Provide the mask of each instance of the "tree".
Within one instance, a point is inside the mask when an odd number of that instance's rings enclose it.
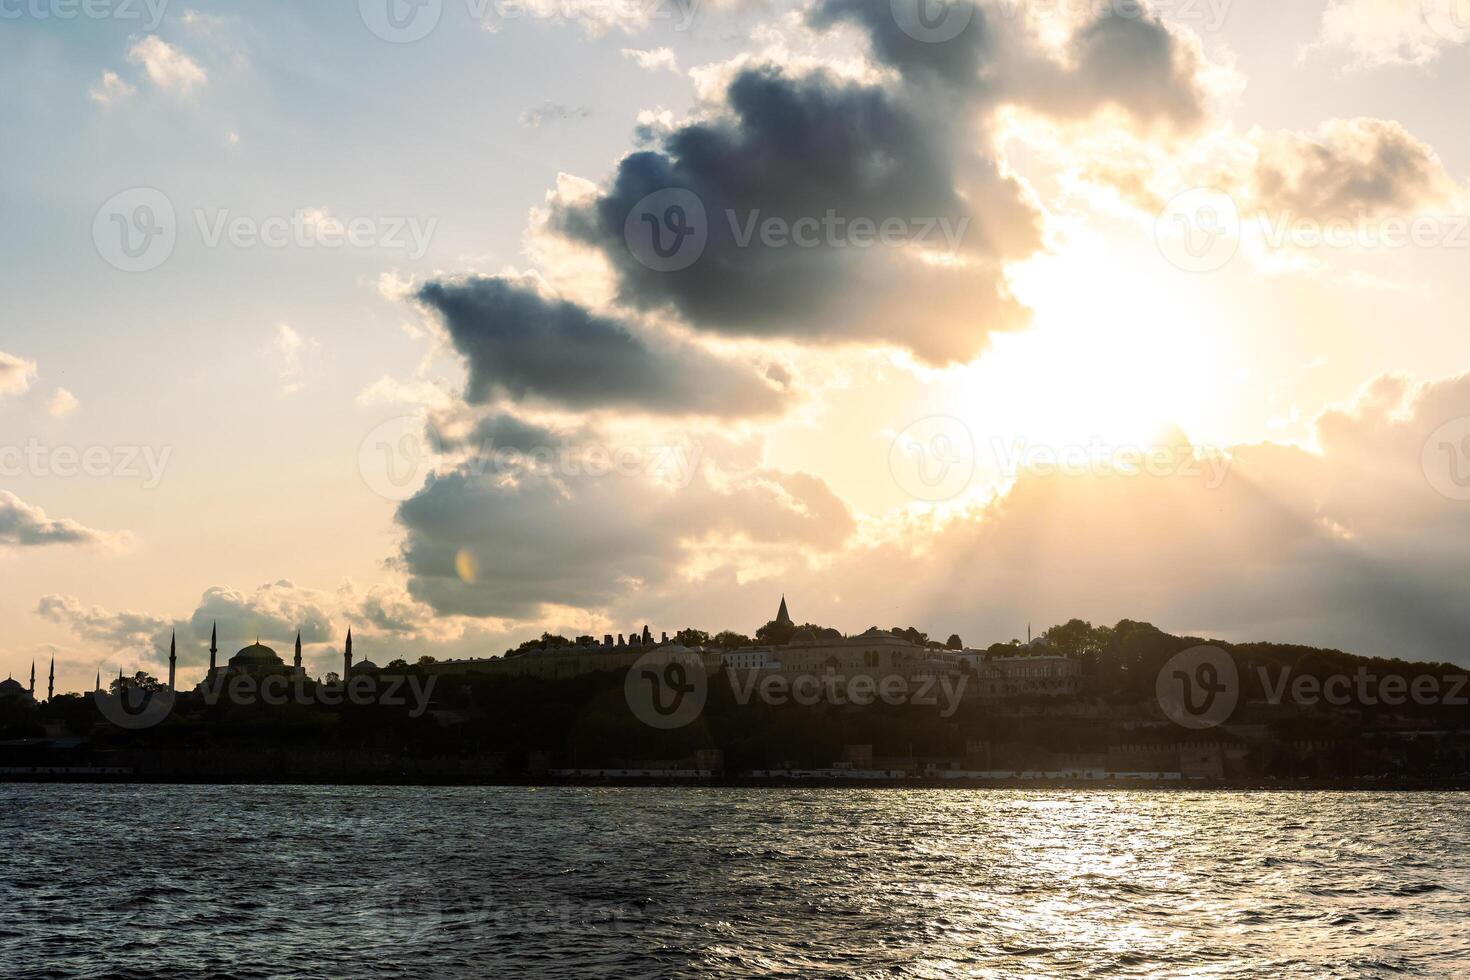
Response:
[[[419,658],[416,662],[416,666],[426,666],[436,664],[437,660],[433,656],[425,655]]]
[[[722,649],[730,650],[750,647],[755,645],[754,641],[748,636],[729,630],[725,630],[714,636],[711,642],[715,646]]]
[[[399,658],[390,662],[387,666],[390,669],[405,669],[409,666],[406,660]]]
[[[165,689],[166,685],[162,683],[152,676],[142,671],[138,671],[134,676],[129,678],[121,677],[112,681],[110,687],[111,693],[119,695],[130,689],[135,689],[148,692],[157,692]]]
[[[674,637],[674,642],[687,647],[700,647],[709,645],[711,640],[710,633],[690,627],[677,631]]]
[[[323,679],[323,683],[330,686],[340,685],[341,681],[341,678],[339,674],[333,671],[334,672],[328,672]]]
[[[957,634],[951,634],[945,645],[946,649],[953,650],[962,650],[964,647],[961,637]]]
[[[789,643],[797,628],[793,624],[773,620],[758,628],[755,637],[757,643],[764,645],[784,645]]]

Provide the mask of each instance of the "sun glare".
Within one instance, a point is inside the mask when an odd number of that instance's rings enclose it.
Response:
[[[1153,268],[1150,255],[1126,256],[1085,247],[1033,262],[1016,270],[1014,281],[1018,297],[1034,311],[1033,324],[1025,331],[995,337],[993,349],[966,371],[963,411],[981,439],[1061,449],[1079,445],[1117,448],[1150,446],[1164,433],[1178,427],[1198,445],[1211,442],[1224,427],[1231,371],[1215,305],[1204,297],[1178,290],[1165,274],[1152,279],[1139,272]]]

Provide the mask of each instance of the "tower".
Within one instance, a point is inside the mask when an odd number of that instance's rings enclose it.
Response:
[[[783,593],[775,622],[782,625],[794,625],[789,614],[785,598]]]
[[[177,656],[176,655],[176,631],[171,635],[169,663],[168,690],[172,691],[175,690]]]
[[[210,671],[212,675],[216,669],[217,647],[217,620],[212,626],[210,652]]]
[[[344,666],[342,678],[344,684],[351,678],[352,658],[352,635],[350,627],[345,641]]]
[[[35,689],[35,664],[33,658],[30,675],[29,689],[28,693],[34,701]]]
[[[101,692],[100,681],[100,670],[97,672],[94,689],[94,692],[99,693]]]
[[[48,680],[48,702],[54,698],[54,675],[55,659],[53,654],[51,658]]]
[[[300,674],[302,670],[302,643],[299,629],[295,642],[294,668],[296,673]]]

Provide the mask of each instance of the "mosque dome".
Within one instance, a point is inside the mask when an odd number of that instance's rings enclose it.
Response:
[[[21,695],[28,695],[27,687],[12,679],[8,679],[4,681],[0,681],[0,697],[11,697]]]
[[[284,663],[273,649],[263,645],[257,642],[242,649],[229,660],[230,665],[236,667],[251,667],[284,666]]]
[[[352,669],[354,673],[363,672],[379,672],[381,668],[374,663],[368,660],[363,660],[352,665]]]

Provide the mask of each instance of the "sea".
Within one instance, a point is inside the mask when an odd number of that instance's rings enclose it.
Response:
[[[705,977],[994,978],[1104,977],[1173,978],[1470,977],[1470,796],[1448,793],[1016,790],[39,785],[0,785],[0,976],[11,978]]]

